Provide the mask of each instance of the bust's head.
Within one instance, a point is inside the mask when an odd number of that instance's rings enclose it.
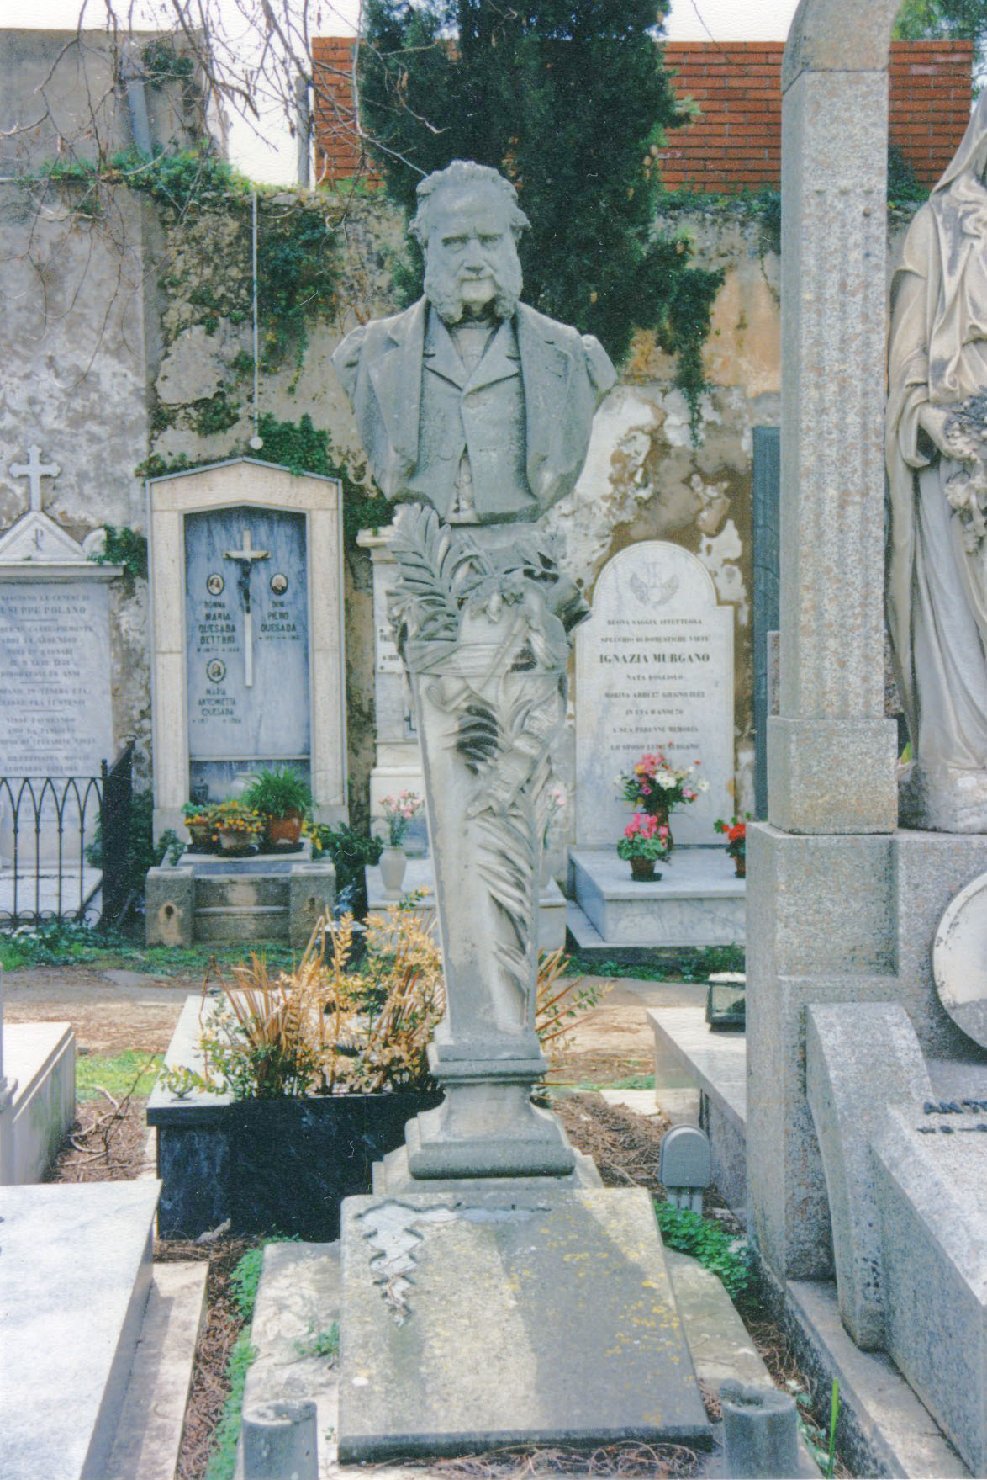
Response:
[[[492,168],[456,160],[445,169],[429,176],[418,186],[418,208],[410,230],[425,254],[425,294],[444,320],[451,325],[468,318],[510,319],[517,307],[523,282],[516,244],[523,230],[529,226],[511,183]]]

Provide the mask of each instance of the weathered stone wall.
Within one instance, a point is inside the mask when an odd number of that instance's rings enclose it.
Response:
[[[250,198],[217,192],[167,208],[125,184],[43,183],[23,177],[0,185],[0,222],[5,313],[0,330],[0,388],[9,412],[0,427],[0,528],[9,525],[25,508],[25,487],[7,473],[35,439],[64,471],[45,499],[48,512],[79,538],[104,522],[144,532],[144,469],[216,460],[245,450],[253,430]],[[548,518],[567,537],[567,564],[591,596],[603,563],[634,540],[661,538],[682,544],[708,567],[721,600],[736,607],[736,729],[739,807],[750,806],[753,747],[751,710],[752,427],[779,423],[779,261],[770,226],[741,202],[680,214],[662,225],[692,234],[697,265],[725,269],[704,357],[709,384],[695,445],[690,435],[688,407],[673,383],[674,363],[647,333],[638,334],[620,382],[600,412],[586,469],[575,491]],[[331,295],[323,289],[302,336],[262,320],[259,412],[296,425],[304,414],[331,437],[331,453],[359,480],[363,461],[351,416],[328,359],[344,328],[394,308],[390,265],[403,246],[398,217],[384,202],[358,196],[327,198],[287,191],[260,197],[260,237],[301,213],[324,224],[326,246],[335,252]],[[361,817],[374,748],[373,654],[369,559],[349,539],[346,557],[350,802]],[[114,615],[114,726],[118,738],[133,732],[148,765],[149,695],[146,589],[140,580],[130,597],[117,582]],[[35,136],[21,135],[16,169],[36,168],[59,144],[51,119]],[[130,142],[119,98],[115,115],[100,127],[114,149]],[[8,50],[0,56],[7,73],[25,61]]]
[[[216,461],[244,448],[253,431],[249,205],[242,200],[165,212],[121,184],[102,189],[100,215],[89,220],[78,215],[78,185],[62,184],[33,193],[9,186],[3,227],[18,240],[4,271],[15,305],[3,328],[6,390],[16,416],[5,422],[0,481],[0,519],[5,526],[24,508],[24,490],[6,476],[6,467],[24,453],[27,428],[63,466],[48,510],[78,536],[104,522],[145,530],[141,476],[148,459]],[[711,389],[703,402],[699,442],[692,445],[686,401],[672,385],[674,362],[640,333],[619,385],[600,412],[586,469],[575,492],[549,516],[568,541],[568,564],[589,593],[609,556],[636,539],[663,538],[683,544],[708,566],[721,598],[738,608],[736,734],[742,798],[747,799],[751,760],[750,591],[751,553],[751,427],[778,420],[777,258],[758,221],[707,211],[670,224],[692,230],[699,264],[726,269],[705,357]],[[364,199],[319,205],[290,191],[262,198],[260,225],[287,212],[320,209],[340,249],[332,316],[307,324],[307,344],[288,344],[276,366],[260,377],[259,412],[296,424],[304,414],[330,435],[335,453],[357,473],[363,463],[351,416],[328,360],[343,328],[392,308],[390,262],[402,245],[398,219],[384,204]],[[368,557],[349,543],[346,558],[350,790],[358,816],[373,755],[373,638]],[[117,735],[136,732],[146,753],[149,710],[145,589],[139,581],[133,597],[115,596],[115,723]]]

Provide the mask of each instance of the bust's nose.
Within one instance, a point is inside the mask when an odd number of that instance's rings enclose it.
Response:
[[[485,264],[479,240],[476,236],[471,236],[468,242],[464,256],[464,266],[472,270],[482,269]]]

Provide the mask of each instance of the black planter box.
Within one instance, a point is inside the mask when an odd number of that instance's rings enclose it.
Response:
[[[160,1238],[195,1238],[229,1219],[233,1235],[280,1234],[317,1242],[332,1241],[339,1235],[339,1206],[344,1197],[371,1192],[372,1164],[403,1143],[405,1124],[423,1110],[441,1103],[441,1090],[238,1101],[225,1096],[194,1094],[181,1101],[156,1087],[147,1106],[147,1120],[157,1131],[157,1172],[163,1185],[157,1214]],[[170,1066],[198,1067],[199,998],[190,998],[179,1022],[166,1060]]]

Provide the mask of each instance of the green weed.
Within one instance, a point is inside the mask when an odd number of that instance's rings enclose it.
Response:
[[[263,1246],[248,1250],[241,1258],[229,1277],[233,1301],[244,1324],[231,1351],[227,1366],[228,1393],[221,1416],[213,1437],[213,1445],[204,1480],[233,1480],[247,1371],[258,1354],[251,1342],[250,1323],[252,1319],[263,1260]]]
[[[658,950],[639,960],[627,961],[577,954],[571,957],[566,969],[566,975],[589,975],[612,978],[699,983],[707,981],[710,975],[723,972],[743,972],[745,968],[745,953],[743,947],[733,944],[698,949],[664,952]]]
[[[206,1469],[205,1480],[233,1480],[247,1373],[257,1354],[250,1340],[250,1331],[245,1328],[237,1338],[230,1355],[227,1368],[227,1376],[230,1386],[221,1417],[213,1436],[213,1449]]]
[[[76,1071],[77,1101],[82,1103],[99,1098],[102,1089],[118,1100],[129,1094],[142,1098],[150,1094],[163,1060],[163,1054],[129,1050],[112,1056],[81,1052],[78,1058]]]
[[[601,1081],[597,1082],[581,1081],[574,1087],[581,1091],[620,1090],[655,1090],[655,1074],[635,1074],[616,1081]]]
[[[735,1301],[748,1291],[752,1276],[746,1243],[730,1235],[717,1223],[699,1214],[664,1201],[655,1201],[656,1215],[663,1240],[667,1247],[692,1256],[720,1279],[731,1299]]]
[[[300,1358],[316,1357],[324,1359],[334,1359],[339,1353],[339,1322],[333,1322],[328,1328],[312,1334],[305,1340],[295,1342],[295,1349]]]

